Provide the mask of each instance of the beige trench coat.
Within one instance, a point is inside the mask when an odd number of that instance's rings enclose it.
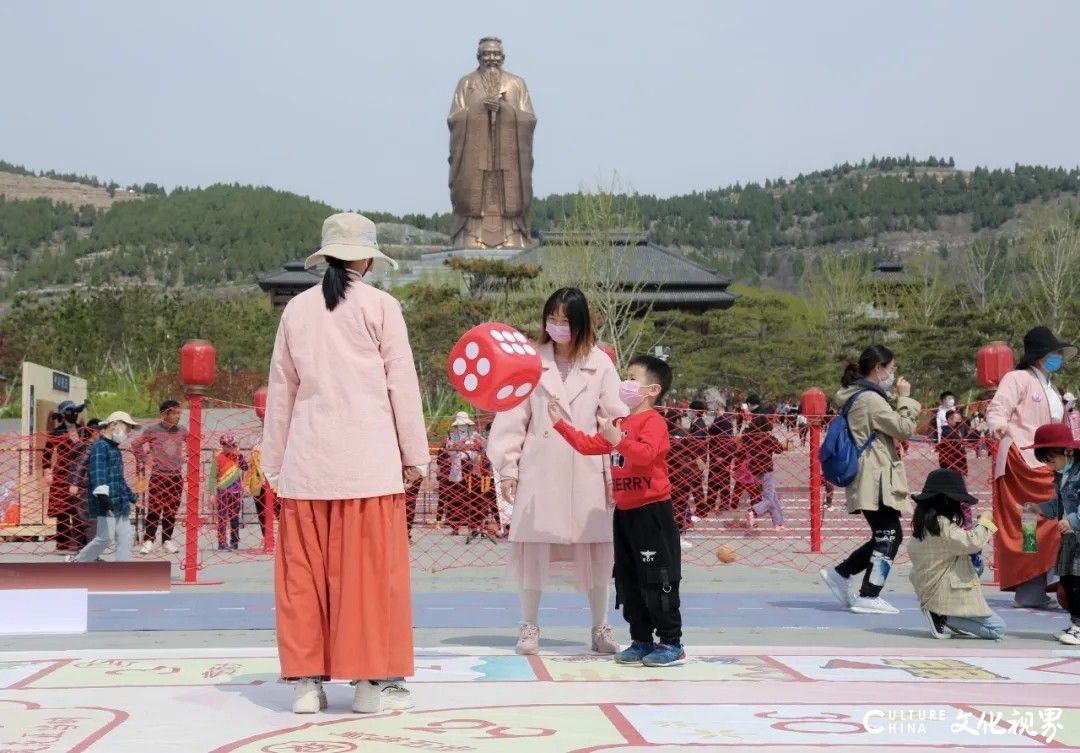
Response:
[[[608,503],[606,457],[578,455],[553,428],[547,412],[548,401],[554,397],[569,411],[574,426],[587,433],[598,433],[598,417],[622,417],[628,411],[618,396],[620,379],[609,357],[594,347],[587,358],[573,367],[564,383],[555,364],[552,345],[539,347],[543,371],[539,385],[524,403],[495,417],[488,440],[488,455],[499,479],[518,479],[509,539],[514,542],[567,544],[612,542],[612,513]]]
[[[912,566],[910,578],[922,608],[943,616],[962,617],[987,617],[991,612],[982,594],[979,578],[970,558],[971,554],[981,550],[988,542],[993,532],[979,522],[968,532],[942,516],[938,517],[942,532],[938,537],[926,533],[922,540],[911,538],[907,544]]]
[[[904,464],[897,449],[895,440],[909,439],[915,432],[917,417],[921,407],[917,401],[906,397],[896,397],[896,409],[879,393],[869,391],[859,397],[854,403],[848,415],[848,422],[855,444],[861,448],[872,432],[877,436],[861,457],[858,475],[845,490],[848,513],[878,510],[880,501],[902,513],[910,511],[909,491]],[[841,410],[848,399],[862,388],[856,384],[839,391],[835,396],[837,411]]]

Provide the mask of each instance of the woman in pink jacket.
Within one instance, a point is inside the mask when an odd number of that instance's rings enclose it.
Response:
[[[591,648],[598,653],[613,654],[620,650],[606,621],[613,564],[612,513],[608,501],[606,458],[578,455],[553,429],[545,407],[553,399],[567,409],[575,427],[591,435],[599,431],[598,417],[621,417],[628,411],[618,396],[620,381],[610,357],[597,348],[587,300],[577,288],[562,288],[546,301],[542,316],[541,355],[543,372],[537,389],[518,408],[496,415],[488,441],[488,455],[500,482],[501,495],[514,505],[509,537],[512,547],[512,564],[519,588],[522,620],[516,650],[524,655],[538,652],[538,611],[542,591],[549,582],[553,566],[570,565],[577,588],[587,593],[592,613]]]
[[[1024,355],[1017,370],[1010,372],[1003,378],[987,411],[989,429],[1000,442],[995,468],[995,488],[993,517],[999,527],[994,540],[994,557],[1001,590],[1015,591],[1014,602],[1017,607],[1048,607],[1052,601],[1047,597],[1048,575],[1054,566],[1059,539],[1055,521],[1042,518],[1037,525],[1037,552],[1022,552],[1021,516],[1025,505],[1052,500],[1055,496],[1053,472],[1037,460],[1032,449],[1036,429],[1043,424],[1067,421],[1062,397],[1051,381],[1066,361],[1076,355],[1077,347],[1059,341],[1047,327],[1035,327],[1024,336]]]
[[[331,216],[323,223],[322,248],[307,260],[307,266],[329,263],[321,285],[294,297],[282,314],[271,364],[261,457],[264,476],[281,501],[279,543],[275,565],[275,593],[277,632],[282,677],[297,682],[293,707],[295,713],[315,713],[327,705],[321,682],[335,677],[354,681],[353,711],[369,713],[412,706],[401,679],[414,673],[405,484],[425,476],[429,455],[416,371],[400,306],[392,296],[361,281],[377,259],[397,265],[379,251],[374,223],[359,214],[345,213]]]

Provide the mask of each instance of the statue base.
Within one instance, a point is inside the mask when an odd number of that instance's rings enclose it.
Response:
[[[519,217],[501,217],[496,215],[485,217],[470,217],[458,218],[457,229],[453,236],[453,249],[458,250],[475,249],[523,251],[527,248],[530,242],[523,219]]]

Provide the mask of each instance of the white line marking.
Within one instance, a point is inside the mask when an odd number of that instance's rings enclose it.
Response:
[[[109,610],[112,612],[137,612],[140,610],[136,608],[113,608]]]

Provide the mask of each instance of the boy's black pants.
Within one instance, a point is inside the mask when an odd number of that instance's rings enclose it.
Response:
[[[632,640],[652,644],[654,632],[659,641],[666,644],[681,644],[682,624],[680,609],[679,584],[681,577],[681,553],[679,533],[670,500],[628,510],[615,509],[613,519],[614,561],[614,577],[617,607],[622,604],[624,617],[629,625]]]
[[[1066,575],[1060,577],[1060,581],[1066,593],[1066,599],[1071,618],[1074,625],[1080,625],[1080,576]]]

